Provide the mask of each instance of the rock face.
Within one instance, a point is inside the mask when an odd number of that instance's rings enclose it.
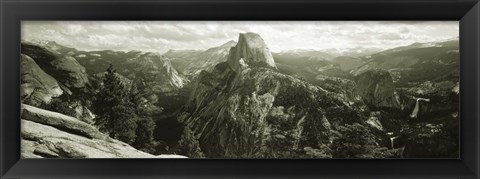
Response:
[[[21,43],[21,50],[22,54],[28,55],[30,57],[47,73],[59,81],[63,85],[70,88],[80,88],[84,87],[88,82],[88,77],[85,68],[81,65],[80,65],[76,59],[70,56],[66,56],[54,51],[49,50],[46,48],[27,43]]]
[[[229,61],[217,65],[212,72],[201,72],[195,85],[194,90],[188,102],[179,116],[179,120],[192,130],[197,137],[202,151],[209,157],[289,157],[293,156],[302,157],[308,157],[307,150],[319,150],[323,151],[322,147],[329,145],[334,127],[343,122],[360,121],[362,113],[358,106],[342,99],[340,94],[331,92],[298,79],[278,72],[275,68],[273,60],[266,47],[258,34],[240,34],[240,40],[236,47],[232,48]],[[234,59],[244,63],[259,62],[264,65],[244,65],[238,69],[240,63],[235,63]],[[256,46],[261,42],[260,48]]]
[[[245,66],[245,64],[249,65],[253,65],[273,68],[276,69],[275,62],[269,49],[262,38],[257,34],[248,32],[250,33],[242,33],[240,34],[238,42],[236,46],[230,49],[228,63],[231,68],[236,72],[240,71],[241,66]]]
[[[22,102],[30,104],[37,105],[45,103],[49,103],[53,97],[57,97],[63,94],[63,92],[60,87],[56,79],[55,79],[43,71],[35,62],[35,61],[28,56],[21,53],[21,92]]]
[[[75,118],[49,111],[22,104],[21,125],[22,123],[21,134],[21,154],[22,158],[181,158],[184,156],[166,155],[155,156],[135,149],[127,144],[111,138],[100,132],[94,127]]]
[[[22,50],[22,94],[22,103],[53,110],[64,109],[59,111],[64,113],[92,123],[95,116],[90,111],[87,106],[88,95],[90,88],[87,88],[91,83],[84,67],[78,63],[76,59],[70,56],[77,52],[75,49],[62,46],[54,42],[45,41],[34,44],[26,42],[22,42],[21,46]],[[37,100],[42,98],[44,100]]]
[[[356,87],[356,92],[361,96],[365,103],[377,107],[399,107],[399,103],[398,99],[395,94],[395,87],[391,76],[389,72],[382,70],[369,70],[355,77]]]

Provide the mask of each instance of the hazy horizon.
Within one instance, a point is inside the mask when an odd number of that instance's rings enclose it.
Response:
[[[22,26],[22,41],[54,41],[62,45],[86,51],[108,50],[123,51],[144,51],[164,53],[170,50],[204,50],[221,45],[230,41],[238,41],[238,33],[253,32],[258,33],[265,41],[272,52],[279,52],[295,50],[333,50],[340,51],[355,48],[384,50],[396,47],[409,45],[413,43],[420,43],[435,42],[458,38],[459,34],[459,21],[317,21],[292,22],[270,21],[244,21],[152,21],[23,21]]]

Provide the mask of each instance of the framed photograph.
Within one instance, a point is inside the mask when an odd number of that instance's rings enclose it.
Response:
[[[0,93],[1,121],[0,178],[309,178],[480,178],[479,100],[480,38],[480,5],[477,0],[401,1],[334,1],[306,0],[222,1],[218,0],[200,1],[63,0],[14,1],[4,0],[0,3],[1,20],[1,88]]]

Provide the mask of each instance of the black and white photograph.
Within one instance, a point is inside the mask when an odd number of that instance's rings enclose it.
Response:
[[[21,21],[20,81],[21,117],[21,158],[151,158],[258,159],[456,159],[460,157],[460,115],[459,98],[460,88],[459,21]]]

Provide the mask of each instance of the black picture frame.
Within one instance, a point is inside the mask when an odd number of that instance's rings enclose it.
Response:
[[[0,178],[190,178],[194,177],[205,178],[476,178],[480,177],[480,146],[479,131],[480,73],[480,4],[478,0],[308,0],[142,0],[136,1],[130,0],[0,0],[1,24],[0,40],[1,44],[0,77],[0,132]],[[461,138],[460,159],[391,159],[387,160],[375,159],[371,160],[355,159],[187,159],[20,159],[20,74],[20,24],[21,20],[240,20],[393,20],[460,20],[460,57],[461,61],[460,98]]]

